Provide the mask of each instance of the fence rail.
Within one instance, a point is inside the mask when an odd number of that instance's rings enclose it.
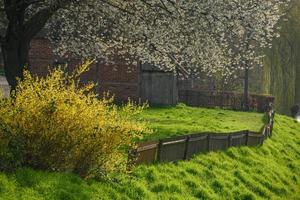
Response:
[[[231,147],[248,146],[256,146],[263,145],[264,141],[268,138],[272,136],[273,125],[274,123],[275,112],[272,108],[267,114],[268,118],[268,122],[262,127],[261,132],[253,132],[248,130],[244,130],[230,133],[199,133],[183,136],[169,138],[156,141],[147,142],[139,144],[138,148],[132,151],[130,155],[130,161],[137,165],[142,163],[167,162],[189,159],[196,154],[201,153],[212,151],[221,151],[226,150]]]
[[[203,90],[179,90],[178,95],[179,101],[186,104],[190,106],[215,107],[218,106],[218,107],[227,108],[235,110],[242,110],[243,106],[243,101],[244,97],[242,93],[226,92],[207,91]],[[268,108],[270,103],[274,103],[275,98],[272,96],[259,95],[255,94],[250,94],[248,100],[249,100],[248,104],[250,109],[254,110],[258,112],[266,112]]]

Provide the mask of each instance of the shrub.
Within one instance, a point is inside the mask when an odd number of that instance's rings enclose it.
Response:
[[[130,103],[120,108],[112,104],[112,99],[106,96],[100,100],[93,91],[94,85],[90,84],[84,85],[80,84],[79,75],[86,71],[91,63],[87,62],[71,73],[64,73],[61,68],[52,70],[47,77],[41,78],[32,76],[27,70],[24,74],[24,80],[20,81],[15,93],[12,98],[2,99],[0,104],[0,167],[5,170],[21,166],[29,167],[48,170],[76,172],[82,176],[88,178],[126,169],[127,157],[126,149],[134,147],[133,141],[141,136],[143,132],[147,131],[143,122],[138,122],[134,120],[134,115],[139,113],[143,109]]]

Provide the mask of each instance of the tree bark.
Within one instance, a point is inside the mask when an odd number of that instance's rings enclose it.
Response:
[[[5,37],[1,40],[1,47],[3,56],[4,64],[4,71],[8,82],[11,87],[11,90],[15,90],[17,85],[17,78],[23,79],[23,71],[25,66],[28,65],[29,59],[29,47],[30,39],[25,37],[24,33],[24,29],[25,13],[26,8],[21,1],[4,1],[5,10],[6,16],[8,20],[8,25],[7,25]]]
[[[8,33],[6,37],[6,39],[5,43],[1,46],[3,57],[4,63],[4,67],[5,75],[10,86],[11,86],[11,90],[15,90],[17,85],[17,79],[23,79],[23,72],[25,68],[29,65],[29,49],[30,41],[26,40],[19,36],[20,37],[14,37],[14,35]]]
[[[23,70],[29,65],[29,54],[30,42],[35,36],[44,26],[52,15],[56,13],[57,10],[67,5],[72,2],[72,0],[56,1],[51,5],[40,10],[34,14],[27,20],[25,20],[25,13],[27,9],[30,5],[39,2],[37,1],[24,1],[19,0],[15,1],[4,1],[4,8],[8,22],[6,33],[5,37],[0,38],[1,47],[4,61],[4,69],[7,80],[12,90],[15,90],[17,85],[17,78],[23,79]]]
[[[244,100],[243,104],[244,108],[245,111],[249,111],[249,98],[248,100],[249,94],[249,70],[247,67],[245,70],[244,85]]]
[[[44,26],[47,22],[50,17],[61,7],[66,5],[72,1],[70,0],[66,0],[64,1],[60,1],[35,13],[32,17],[25,22],[25,14],[27,7],[31,4],[29,4],[24,1],[5,1],[5,8],[6,16],[8,20],[8,24],[5,37],[1,38],[1,47],[3,56],[4,64],[4,69],[6,77],[8,82],[11,87],[11,90],[15,90],[17,86],[18,79],[23,79],[23,72],[25,68],[29,65],[29,56],[30,42],[35,36]]]

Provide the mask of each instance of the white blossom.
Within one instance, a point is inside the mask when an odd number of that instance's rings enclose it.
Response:
[[[56,47],[55,52],[64,56],[78,56],[84,58],[100,58],[108,62],[114,61],[116,57],[130,58],[130,61],[154,64],[164,70],[174,71],[184,74],[196,73],[201,71],[211,75],[218,73],[225,77],[232,76],[235,72],[254,66],[260,65],[263,54],[263,49],[271,45],[272,38],[278,37],[276,24],[283,14],[282,9],[290,0],[72,0],[60,7],[48,22],[46,28],[49,33],[49,37]],[[33,2],[26,10],[26,20],[30,19],[34,14],[43,9],[57,4],[58,0],[42,0]],[[3,28],[7,28],[7,20],[3,16],[0,22]],[[0,7],[4,1],[0,0]]]

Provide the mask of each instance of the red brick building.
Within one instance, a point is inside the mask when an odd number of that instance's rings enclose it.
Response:
[[[138,80],[138,75],[139,71],[137,66],[129,66],[124,64],[118,63],[114,65],[108,65],[96,63],[91,66],[89,71],[84,74],[81,78],[83,82],[92,81],[99,83],[96,89],[96,93],[102,94],[107,91],[113,94],[116,94],[116,99],[119,101],[123,101],[129,98],[136,100],[138,100],[139,95]],[[73,59],[63,60],[55,57],[53,53],[50,41],[44,38],[36,38],[31,42],[30,55],[30,69],[32,73],[40,76],[44,76],[48,73],[48,69],[56,65],[61,64],[67,64],[67,69],[71,71],[78,65],[81,61],[77,59]]]
[[[107,65],[99,62],[92,65],[89,71],[84,74],[81,79],[83,82],[92,81],[98,83],[96,90],[97,93],[102,94],[109,91],[110,93],[115,95],[115,101],[120,102],[126,101],[129,98],[135,101],[143,100],[144,101],[148,100],[150,104],[156,104],[171,105],[177,103],[177,96],[176,79],[173,73],[163,72],[151,67],[144,65],[132,65],[124,64],[124,62],[119,61],[112,65]],[[30,55],[30,69],[32,73],[41,76],[43,76],[47,74],[49,68],[59,64],[68,64],[67,66],[68,70],[73,70],[81,61],[77,59],[62,60],[55,57],[52,51],[52,47],[50,41],[41,37],[37,37],[31,42]]]

